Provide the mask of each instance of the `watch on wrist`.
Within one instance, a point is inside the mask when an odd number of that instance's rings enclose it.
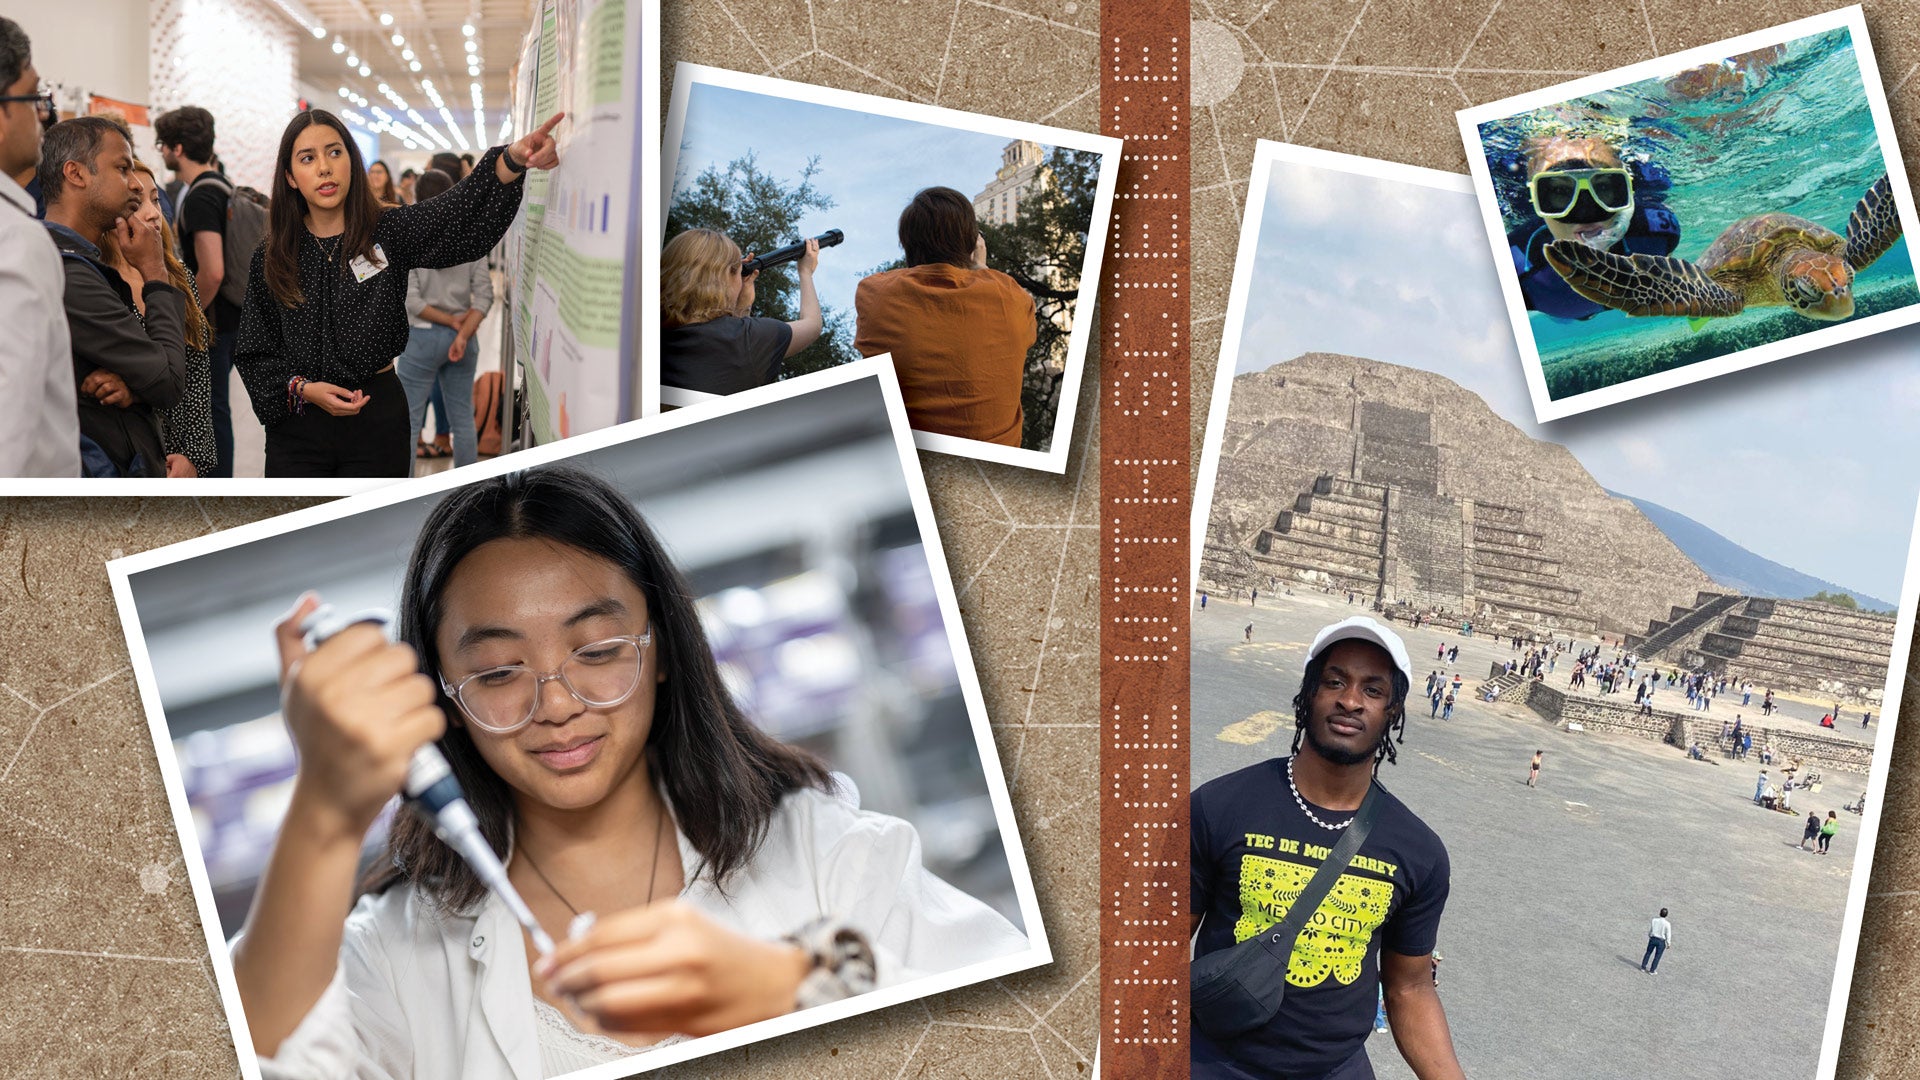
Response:
[[[510,172],[524,175],[527,171],[527,166],[523,163],[516,161],[511,152],[511,146],[502,148],[501,156]]]
[[[805,1009],[869,992],[877,985],[877,967],[874,952],[865,935],[847,924],[828,918],[817,918],[781,939],[799,948],[807,955],[810,967],[796,991],[795,1009]]]

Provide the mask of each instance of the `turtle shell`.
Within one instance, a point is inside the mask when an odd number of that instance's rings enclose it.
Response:
[[[1817,223],[1787,213],[1775,212],[1743,218],[1725,230],[1709,247],[1697,264],[1720,283],[1729,286],[1769,276],[1779,259],[1792,251],[1809,249],[1843,256],[1846,243],[1845,237]]]

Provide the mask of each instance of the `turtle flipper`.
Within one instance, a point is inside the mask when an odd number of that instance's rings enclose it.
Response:
[[[1846,261],[1855,270],[1865,269],[1887,251],[1903,234],[1897,206],[1892,198],[1889,179],[1884,173],[1862,197],[1851,214],[1846,229],[1847,242],[1845,254]]]
[[[1668,257],[1639,254],[1624,256],[1597,250],[1578,241],[1561,240],[1548,243],[1543,250],[1548,262],[1574,290],[1583,297],[1634,316],[1672,316],[1711,317],[1736,315],[1744,309],[1744,298],[1717,283],[1694,263]]]

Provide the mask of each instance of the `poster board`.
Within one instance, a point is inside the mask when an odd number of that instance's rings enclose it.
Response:
[[[555,131],[562,163],[552,171],[531,173],[520,212],[506,240],[511,351],[522,371],[529,443],[544,443],[634,419],[631,388],[637,374],[637,332],[627,300],[639,270],[636,243],[642,141],[637,131],[641,83],[641,6],[625,0],[543,0],[523,42],[511,106],[515,134],[530,131],[559,111],[568,117]]]

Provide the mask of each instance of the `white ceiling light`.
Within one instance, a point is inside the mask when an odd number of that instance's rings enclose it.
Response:
[[[473,37],[476,32],[475,27],[470,23],[462,25],[462,34],[466,37]]]
[[[402,60],[411,61],[416,58],[412,48],[406,48],[402,50]]]
[[[379,17],[379,21],[382,26],[391,26],[394,21],[393,16],[389,13],[382,12]]]
[[[478,47],[476,41],[469,39],[464,42],[465,50],[469,53],[476,53]]]
[[[371,71],[370,67],[362,63],[357,69],[359,74],[363,77],[371,77]]]
[[[316,39],[323,39],[326,35],[326,31],[324,27],[319,25],[315,25],[311,27],[311,32]]]
[[[331,48],[332,52],[337,55],[344,53],[346,49],[345,43],[337,38],[332,43]]]
[[[404,46],[405,42],[404,36],[396,32],[391,37],[391,43],[396,48]]]
[[[409,63],[409,70],[414,73],[419,73],[422,69],[422,64],[417,60]]]
[[[361,66],[360,61],[356,54],[350,54],[347,58],[347,65],[351,68],[357,68]]]

